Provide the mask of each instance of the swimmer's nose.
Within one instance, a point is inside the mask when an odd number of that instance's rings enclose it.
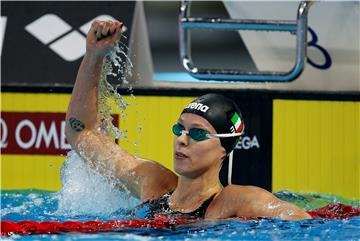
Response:
[[[186,131],[182,131],[180,136],[177,137],[177,141],[182,145],[188,145],[189,139],[188,133]]]

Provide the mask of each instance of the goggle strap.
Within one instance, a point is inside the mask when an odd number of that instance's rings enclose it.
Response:
[[[228,185],[231,185],[232,183],[232,176],[233,160],[233,151],[231,151],[229,155],[229,159],[228,170]]]
[[[242,135],[244,133],[240,132],[242,133],[234,133],[218,134],[208,134],[209,137],[216,137],[221,138],[234,137]]]

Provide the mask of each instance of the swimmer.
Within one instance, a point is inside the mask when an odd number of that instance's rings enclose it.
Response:
[[[118,21],[101,21],[97,20],[92,23],[86,39],[86,52],[79,69],[66,116],[66,134],[67,140],[73,149],[87,161],[89,165],[111,175],[122,182],[134,196],[138,197],[143,203],[149,203],[154,213],[166,210],[176,213],[213,219],[222,219],[234,217],[242,217],[251,218],[260,217],[289,220],[311,218],[308,214],[300,208],[277,198],[270,192],[258,187],[252,186],[230,185],[223,187],[220,182],[219,175],[223,160],[229,155],[234,148],[244,128],[241,115],[236,104],[225,96],[214,94],[207,94],[196,99],[184,108],[177,122],[172,129],[174,136],[174,170],[178,175],[155,161],[148,160],[131,155],[121,148],[110,138],[99,131],[100,121],[97,116],[98,110],[98,101],[99,83],[105,55],[111,51],[120,39],[122,32],[122,23]]]

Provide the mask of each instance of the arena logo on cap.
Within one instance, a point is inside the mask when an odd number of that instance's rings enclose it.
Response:
[[[200,111],[205,113],[207,112],[209,108],[208,106],[201,103],[193,102],[194,103],[190,103],[185,109],[193,109],[200,110]]]

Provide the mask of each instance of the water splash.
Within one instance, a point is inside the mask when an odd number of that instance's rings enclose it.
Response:
[[[129,209],[139,204],[139,200],[133,197],[128,192],[117,189],[118,181],[104,176],[95,170],[94,170],[74,151],[70,151],[66,160],[61,169],[61,174],[62,188],[59,192],[59,202],[57,212],[68,215],[80,215],[84,214],[89,215],[107,215],[123,209]]]
[[[126,54],[128,47],[123,43],[119,40],[119,44],[115,46],[114,50],[109,53],[106,57],[106,60],[102,72],[100,81],[99,92],[98,116],[102,123],[100,127],[101,131],[111,137],[115,139],[126,138],[126,132],[119,129],[112,123],[113,119],[110,113],[117,112],[123,113],[129,104],[118,92],[117,89],[121,86],[128,86],[129,90],[132,91],[132,87],[127,79],[132,76],[133,65],[130,59]],[[109,83],[109,77],[116,77],[116,83],[115,87]],[[112,104],[115,104],[117,110],[112,108]],[[123,38],[127,38],[124,35]]]

